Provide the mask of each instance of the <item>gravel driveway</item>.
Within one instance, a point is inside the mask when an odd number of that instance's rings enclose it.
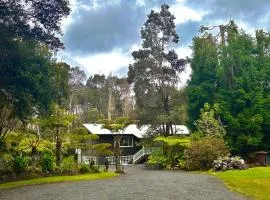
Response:
[[[0,199],[3,200],[128,200],[146,200],[150,199],[155,200],[241,200],[245,198],[231,192],[224,187],[223,183],[213,177],[206,175],[196,174],[178,171],[169,171],[165,170],[161,171],[144,170],[142,165],[136,165],[127,167],[126,168],[127,173],[114,178],[105,180],[60,183],[58,183],[44,185],[28,186],[0,192]]]

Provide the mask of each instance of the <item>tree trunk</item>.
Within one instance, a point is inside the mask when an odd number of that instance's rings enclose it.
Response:
[[[57,129],[56,144],[55,154],[56,158],[56,165],[59,166],[60,166],[62,157],[61,151],[62,149],[62,143],[60,135],[60,131],[58,127]]]
[[[15,117],[14,110],[7,108],[2,108],[0,111],[0,140],[4,142],[6,135],[14,128],[15,124]]]
[[[112,92],[111,88],[109,88],[109,92],[108,105],[108,119],[111,120],[111,116],[112,104]]]
[[[167,95],[164,99],[164,110],[167,116],[171,115],[170,114],[169,109],[169,98]],[[165,134],[165,135],[169,135],[170,134],[170,130],[171,126],[170,128],[171,122],[166,121],[166,125],[165,129],[166,127]]]
[[[31,164],[34,166],[36,166],[37,163],[36,162],[37,148],[34,146],[32,146],[31,151]]]
[[[115,137],[115,154],[114,152],[115,158],[115,164],[116,172],[120,173],[122,172],[120,160],[121,153],[120,148],[120,141],[121,139],[119,135],[118,135],[116,136]]]

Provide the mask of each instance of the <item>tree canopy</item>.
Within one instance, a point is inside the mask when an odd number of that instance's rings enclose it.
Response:
[[[20,38],[24,40],[32,40],[37,41],[43,43],[47,45],[52,49],[63,48],[63,44],[59,38],[59,34],[61,34],[60,20],[64,17],[66,17],[70,14],[69,1],[67,0],[24,0],[20,1],[16,0],[2,0],[0,3],[0,35],[2,44],[9,41]],[[6,47],[1,45],[0,45],[2,47]]]
[[[207,29],[211,28],[204,28],[206,31],[202,36],[193,38],[193,57],[191,63],[193,74],[186,90],[188,97],[188,109],[190,124],[199,117],[199,111],[203,104],[207,102],[210,104],[218,103],[220,110],[220,118],[226,128],[226,139],[234,153],[246,154],[257,149],[269,149],[269,142],[270,118],[269,111],[269,73],[270,69],[269,60],[270,35],[262,30],[256,31],[255,37],[248,34],[245,31],[238,28],[234,21],[231,21],[225,25],[218,26],[218,35],[214,35]]]
[[[173,122],[171,118],[171,113],[172,107],[171,102],[173,93],[177,91],[177,87],[179,82],[179,75],[184,69],[186,61],[178,58],[178,54],[171,47],[179,42],[179,37],[175,29],[175,22],[174,24],[175,17],[170,13],[168,4],[162,4],[160,12],[151,11],[141,30],[142,45],[141,49],[132,53],[135,62],[129,66],[128,79],[129,83],[134,83],[134,89],[136,102],[137,116],[141,124],[150,124],[154,125],[162,121],[163,127],[160,131],[163,133],[169,133]]]

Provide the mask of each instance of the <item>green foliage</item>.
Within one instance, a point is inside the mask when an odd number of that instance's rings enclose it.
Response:
[[[48,152],[44,152],[41,157],[40,160],[40,165],[42,169],[43,172],[49,172],[53,171],[55,164],[55,159],[52,153]]]
[[[94,141],[92,140],[97,140],[99,138],[98,135],[93,134],[89,134],[86,128],[84,127],[78,127],[80,128],[75,128],[69,136],[70,136],[70,144],[72,148],[86,149],[92,149],[93,147],[93,146],[89,141],[89,140]]]
[[[191,79],[188,83],[186,90],[187,95],[188,99],[188,116],[191,127],[194,121],[199,118],[200,110],[204,105],[207,101],[211,105],[213,104],[213,100],[215,100],[214,93],[216,89],[215,86],[217,82],[218,61],[217,56],[217,47],[214,40],[213,36],[209,34],[202,37],[194,37],[192,47],[193,53],[193,57],[191,61],[192,75]]]
[[[93,108],[89,109],[89,110],[87,114],[88,114],[88,120],[92,123],[94,123],[98,121],[99,119],[100,121],[100,116],[99,112],[97,108]]]
[[[208,137],[206,137],[198,141],[192,141],[191,146],[186,150],[184,154],[184,158],[186,162],[186,169],[191,170],[206,170],[211,168],[214,160],[218,159],[219,157],[223,157],[228,155],[229,153],[227,146],[225,144],[224,140],[220,138]]]
[[[56,165],[59,166],[61,161],[62,156],[63,146],[64,139],[68,138],[68,129],[72,124],[73,120],[75,119],[75,115],[69,114],[66,109],[62,108],[57,104],[52,104],[51,107],[51,115],[43,118],[42,120],[41,118],[41,123],[43,128],[48,130],[51,135],[55,138],[55,147]]]
[[[178,167],[181,169],[186,169],[187,163],[186,164],[186,160],[183,159],[179,159],[178,162]]]
[[[74,160],[74,156],[71,156],[67,157],[63,158],[63,159],[60,165],[60,169],[61,173],[68,174],[76,174],[77,172],[77,168],[76,164]]]
[[[114,142],[113,153],[115,157],[115,164],[116,172],[119,173],[123,173],[123,171],[121,168],[120,160],[121,152],[120,146],[121,136],[121,131],[122,131],[129,125],[134,121],[129,118],[130,117],[118,117],[113,120],[107,119],[101,121],[103,124],[102,128],[110,130],[114,135]],[[101,150],[103,149],[104,150],[102,151],[107,150],[103,148],[106,147],[106,144],[99,146],[95,146],[99,148],[102,147]],[[107,153],[110,153],[110,151],[107,151]]]
[[[90,123],[88,122],[94,123],[102,119],[107,118],[115,118],[121,116],[129,116],[132,112],[133,108],[132,104],[133,100],[130,94],[131,90],[131,85],[127,82],[126,78],[120,78],[116,76],[112,76],[110,75],[106,77],[103,75],[95,74],[94,76],[90,76],[87,81],[86,86],[84,90],[84,95],[82,99],[85,105],[90,104],[91,108],[86,111],[84,115],[85,122]]]
[[[79,169],[80,173],[84,174],[85,173],[89,173],[90,172],[90,168],[89,165],[85,164],[82,164]]]
[[[52,86],[51,82],[52,62],[52,56],[47,47],[32,41],[22,41],[18,40],[11,42],[16,44],[9,48],[4,46],[8,52],[1,54],[9,57],[3,58],[0,62],[5,61],[8,63],[0,63],[0,74],[1,78],[0,83],[1,87],[0,96],[0,111],[1,115],[0,130],[0,139],[4,139],[7,133],[15,127],[17,118],[18,119],[26,121],[32,115],[35,110],[39,110],[40,113],[46,113],[52,100]],[[10,52],[15,52],[11,56]]]
[[[101,167],[97,166],[94,165],[90,167],[90,173],[100,173],[100,168]]]
[[[166,137],[162,136],[160,136],[154,139],[154,141],[158,144],[156,145],[161,145],[163,151],[162,151],[164,155],[166,158],[166,166],[173,168],[177,167],[179,163],[180,162],[178,161],[183,159],[184,152],[190,145],[190,138],[185,137],[173,136]]]
[[[91,165],[85,164],[81,164],[79,168],[79,172],[83,174],[86,173],[100,173],[100,167],[97,165],[89,166]]]
[[[2,59],[0,61],[0,88],[0,116],[1,120],[0,125],[0,140],[4,140],[7,133],[14,128],[16,119],[26,121],[34,112],[45,113],[52,100],[52,67],[54,60],[49,49],[58,49],[64,47],[58,36],[61,32],[60,22],[62,18],[66,16],[71,12],[67,0],[57,1],[53,0],[44,2],[38,1],[29,1],[25,2],[13,1],[0,1],[1,10],[0,15],[1,20],[0,23],[0,47],[1,45],[0,54]]]
[[[113,133],[117,133],[121,130],[123,130],[134,121],[132,120],[128,117],[118,117],[113,120],[107,119],[101,120],[99,121],[103,123],[103,128],[106,129],[107,129],[113,132]]]
[[[194,121],[199,118],[199,111],[206,102],[210,105],[219,104],[219,110],[220,120],[224,125],[226,130],[226,134],[225,138],[231,148],[233,154],[241,154],[244,156],[253,151],[258,150],[269,150],[270,110],[269,104],[270,92],[269,87],[270,65],[270,58],[268,53],[270,42],[270,35],[262,30],[256,31],[255,37],[248,35],[244,30],[239,30],[236,24],[232,20],[228,24],[216,27],[219,29],[219,34],[215,37],[209,30],[201,36],[193,38],[193,57],[191,61],[192,77],[186,89],[189,103],[188,104],[189,122],[192,127]],[[217,40],[220,35],[221,38]]]
[[[217,118],[216,113],[218,110],[218,105],[216,104],[215,103],[212,109],[208,103],[205,103],[204,107],[201,110],[200,118],[195,122],[199,132],[204,136],[213,137],[218,137],[222,138],[225,136],[226,132],[224,127],[219,120],[215,118]]]
[[[109,149],[112,145],[109,143],[97,143],[99,144],[94,144],[92,147],[92,148],[98,156],[108,156],[113,155],[113,152]]]
[[[159,164],[160,164],[164,167],[166,167],[168,163],[168,159],[164,154],[161,148],[160,150],[158,150],[154,152],[150,155],[148,159],[148,163]]]
[[[185,147],[189,147],[190,143],[190,139],[187,137],[170,136],[169,137],[159,136],[154,139],[155,140],[153,141],[160,142],[164,143],[169,146],[173,146],[177,145]]]
[[[61,19],[69,15],[70,11],[69,5],[68,1],[64,0],[57,1],[53,0],[46,2],[35,1],[27,2],[27,7],[20,2],[16,1],[1,1],[0,6],[2,11],[0,14],[0,18],[2,19],[0,23],[0,34],[1,38],[12,40],[19,38],[26,40],[33,40],[42,42],[48,45],[52,48],[60,48],[64,46],[59,39],[59,35],[61,34],[61,30],[60,23]]]
[[[26,169],[28,165],[28,158],[23,156],[15,156],[12,163],[12,169],[13,171],[18,173],[20,172],[24,172]]]
[[[60,128],[66,128],[70,126],[75,118],[75,116],[71,114],[70,114],[63,108],[61,108],[61,106],[57,104],[52,104],[50,109],[51,115],[43,119],[42,124],[43,126],[52,130],[54,130]]]
[[[55,103],[60,106],[66,106],[68,98],[70,94],[70,85],[68,84],[69,82],[71,68],[69,64],[62,62],[58,62],[60,63],[54,63],[53,74],[53,78],[52,82],[54,91],[53,92],[53,98]],[[51,109],[52,113],[54,109],[56,109],[57,108],[51,108],[52,110]]]

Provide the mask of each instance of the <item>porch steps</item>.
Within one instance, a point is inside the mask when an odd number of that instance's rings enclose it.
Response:
[[[133,155],[133,164],[137,164],[141,162],[145,157],[150,155],[152,153],[158,149],[160,148],[158,147],[142,147],[142,149],[140,149],[137,153]]]

